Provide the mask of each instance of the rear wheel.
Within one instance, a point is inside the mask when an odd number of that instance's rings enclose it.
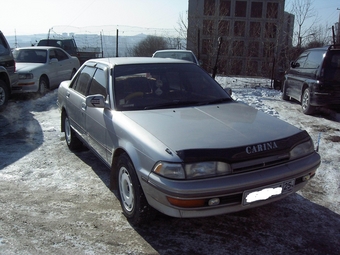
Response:
[[[82,147],[82,143],[76,135],[70,124],[70,121],[66,113],[62,115],[64,119],[63,121],[64,125],[65,139],[68,146],[70,150],[77,150],[81,148]]]
[[[315,107],[315,106],[310,105],[310,92],[309,88],[307,88],[303,91],[301,103],[303,113],[309,115],[314,113],[316,108]]]
[[[123,153],[119,158],[117,162],[117,168],[118,194],[119,198],[123,212],[123,213],[130,223],[134,225],[138,225],[146,222],[153,218],[155,214],[155,210],[149,205],[145,197],[144,193],[138,180],[138,178],[132,163],[127,154]]]
[[[7,87],[4,81],[0,80],[0,111],[4,110],[8,102],[9,96],[9,92]]]

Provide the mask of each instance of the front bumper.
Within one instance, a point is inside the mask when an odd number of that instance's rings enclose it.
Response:
[[[34,92],[38,92],[39,88],[39,81],[34,79],[30,80],[19,80],[17,84],[10,89],[12,89],[12,93],[19,93]]]
[[[150,174],[148,179],[143,179],[142,186],[147,199],[150,205],[164,214],[174,217],[186,218],[211,216],[239,211],[267,204],[280,199],[301,189],[307,184],[308,180],[314,176],[316,170],[320,164],[320,156],[316,152],[304,158],[287,163],[255,171],[215,178],[196,180],[170,180],[152,173]],[[268,186],[277,184],[290,180],[294,180],[294,186],[287,192],[279,195],[275,195],[263,200],[244,204],[244,195],[246,191],[257,189],[261,190]],[[170,203],[168,197],[183,200],[203,200],[208,201],[203,206],[189,207],[191,208],[175,206]],[[210,201],[217,200],[221,201],[217,204],[209,205]]]

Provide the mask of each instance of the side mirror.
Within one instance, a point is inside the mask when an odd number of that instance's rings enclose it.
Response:
[[[291,62],[290,65],[292,68],[300,67],[300,64],[295,62]]]
[[[105,108],[106,104],[105,105],[105,100],[104,96],[100,94],[95,94],[97,95],[91,95],[86,97],[86,106],[90,107],[101,108]]]

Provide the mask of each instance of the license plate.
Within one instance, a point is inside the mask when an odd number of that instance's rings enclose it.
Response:
[[[243,205],[245,205],[258,201],[266,200],[272,197],[284,194],[292,191],[295,184],[295,179],[291,179],[293,180],[284,181],[280,183],[275,184],[264,187],[259,188],[245,191],[243,195]]]

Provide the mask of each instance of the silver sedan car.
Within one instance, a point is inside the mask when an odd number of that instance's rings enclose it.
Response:
[[[72,150],[76,150],[84,144],[94,152],[110,169],[110,188],[118,191],[118,197],[124,214],[133,225],[147,222],[154,214],[156,210],[173,217],[198,217],[211,216],[243,210],[276,201],[303,188],[315,174],[320,162],[320,158],[308,133],[276,118],[272,117],[245,104],[234,101],[226,91],[200,67],[195,64],[180,60],[156,58],[110,58],[90,60],[84,63],[72,80],[61,83],[58,92],[58,102],[61,112],[61,129],[65,134],[67,145]]]
[[[36,92],[43,94],[49,89],[57,88],[62,81],[71,79],[72,77],[78,69],[80,65],[78,58],[70,56],[69,54],[60,48],[56,47],[37,46],[35,47],[26,47],[14,49],[13,53],[16,63],[16,71],[17,71],[19,80],[16,86],[12,86],[12,93],[32,92]]]

